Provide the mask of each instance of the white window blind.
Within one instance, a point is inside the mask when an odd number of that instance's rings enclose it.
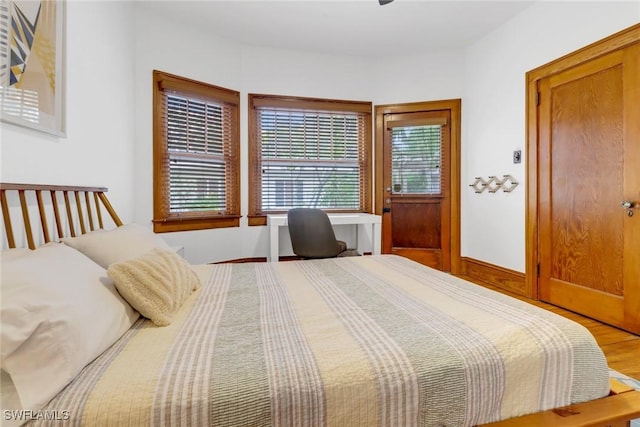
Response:
[[[264,212],[285,210],[296,207],[312,207],[337,210],[363,210],[365,187],[367,181],[366,160],[366,121],[362,114],[345,112],[303,111],[261,107],[257,109],[257,126],[260,160],[261,203],[259,208]]]
[[[228,127],[231,120],[229,109],[220,104],[170,93],[165,94],[166,109],[167,142],[168,152],[169,208],[172,214],[201,211],[212,211],[227,212],[226,186],[227,180],[227,167],[225,159],[228,155],[225,141],[230,133]]]

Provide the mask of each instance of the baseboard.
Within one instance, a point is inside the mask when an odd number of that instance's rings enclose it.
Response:
[[[462,272],[469,277],[492,285],[504,290],[509,291],[522,296],[531,297],[527,291],[526,286],[525,275],[526,274],[478,260],[462,256],[461,260]]]
[[[266,262],[268,258],[264,257],[253,257],[251,258],[244,258],[229,260],[215,262],[212,264],[231,263],[238,263],[261,262]],[[283,261],[298,260],[302,258],[295,256],[280,256],[278,261]]]
[[[211,264],[230,263],[238,263],[261,262],[266,262],[268,258],[264,257],[253,257],[251,258],[244,258],[222,261],[214,262]],[[299,260],[304,259],[295,255],[290,255],[286,256],[279,256],[279,261],[287,261]],[[371,252],[364,252],[363,255],[371,255]]]

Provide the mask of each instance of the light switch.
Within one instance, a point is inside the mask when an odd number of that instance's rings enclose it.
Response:
[[[513,153],[513,162],[514,164],[518,164],[521,163],[521,150],[515,150]]]

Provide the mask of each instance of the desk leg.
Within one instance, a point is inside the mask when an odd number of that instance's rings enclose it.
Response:
[[[382,228],[380,223],[374,223],[372,229],[372,254],[377,255],[381,254],[381,230]]]
[[[279,261],[279,226],[269,226],[269,240],[270,248],[269,255],[266,261]]]

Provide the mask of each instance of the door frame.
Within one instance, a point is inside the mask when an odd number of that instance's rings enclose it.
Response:
[[[525,213],[526,235],[526,249],[525,284],[524,295],[539,300],[539,226],[539,169],[538,118],[539,84],[542,79],[597,58],[601,56],[626,47],[640,41],[640,24],[637,24],[534,69],[526,73],[526,92],[525,96],[526,112],[526,202]]]
[[[450,191],[451,205],[449,222],[450,226],[450,238],[449,253],[451,262],[450,269],[451,274],[462,274],[460,240],[460,166],[461,152],[460,148],[461,130],[461,99],[442,100],[375,106],[374,159],[375,170],[374,175],[375,188],[374,197],[374,214],[383,215],[383,203],[384,197],[383,178],[384,164],[383,166],[384,118],[384,114],[394,114],[443,110],[449,110],[450,114],[450,175]]]

